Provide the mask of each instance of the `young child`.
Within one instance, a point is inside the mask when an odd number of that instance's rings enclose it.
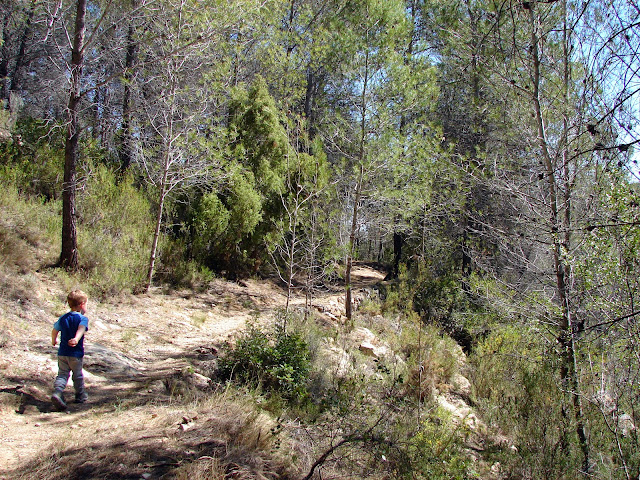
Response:
[[[52,345],[56,347],[58,334],[61,333],[60,344],[58,351],[58,374],[54,383],[54,389],[51,400],[55,407],[61,410],[67,409],[63,394],[71,372],[75,393],[75,403],[84,403],[89,398],[85,391],[83,373],[84,335],[88,328],[88,318],[85,316],[88,298],[86,294],[80,290],[74,290],[68,294],[67,301],[71,311],[62,316],[55,322],[52,332]]]

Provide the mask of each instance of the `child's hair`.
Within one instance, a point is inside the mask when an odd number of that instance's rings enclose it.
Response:
[[[84,303],[88,300],[88,296],[83,291],[79,290],[74,290],[69,293],[67,297],[67,301],[71,309],[78,307]]]

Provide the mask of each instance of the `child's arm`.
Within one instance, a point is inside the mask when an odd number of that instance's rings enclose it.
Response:
[[[59,331],[54,328],[55,329],[52,329],[51,337],[52,345],[55,346],[56,346],[57,342],[57,338]]]
[[[69,340],[68,343],[69,346],[75,347],[78,343],[84,334],[86,330],[86,328],[84,325],[80,325],[77,330],[75,337]]]

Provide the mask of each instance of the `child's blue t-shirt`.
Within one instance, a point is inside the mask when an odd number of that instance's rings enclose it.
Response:
[[[68,356],[80,358],[84,356],[84,334],[76,346],[74,347],[68,345],[68,341],[75,337],[79,326],[83,324],[88,332],[88,318],[78,312],[70,311],[58,319],[53,326],[54,329],[60,332],[60,342],[58,352],[58,356]]]

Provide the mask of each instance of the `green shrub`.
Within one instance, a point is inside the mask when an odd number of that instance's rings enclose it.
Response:
[[[82,284],[93,295],[103,296],[134,289],[144,281],[148,259],[152,227],[149,203],[144,196],[134,185],[131,177],[117,179],[115,174],[102,165],[84,172],[86,180],[77,194],[78,227],[78,239],[80,268],[77,273],[69,275],[65,282],[74,285]],[[0,176],[5,187],[0,192],[0,243],[0,263],[14,263],[22,273],[36,269],[44,263],[54,264],[60,252],[61,202],[47,199],[52,197],[44,190],[27,188],[31,183],[25,181],[28,176],[39,179],[39,174],[26,168],[16,161],[10,164],[0,165]]]
[[[27,118],[18,122],[15,129],[15,140],[0,143],[0,176],[4,183],[8,178],[21,193],[51,199],[57,199],[62,190],[64,159],[64,142],[61,136],[63,129],[53,128],[49,125],[39,120]]]
[[[434,392],[443,386],[451,384],[453,377],[460,372],[463,363],[461,349],[452,338],[442,333],[440,329],[433,325],[422,326],[419,340],[417,332],[411,332],[416,328],[405,328],[403,332],[405,341],[403,351],[409,362],[409,373],[406,386],[408,394],[413,398],[418,398],[422,401],[431,400]]]
[[[149,203],[142,193],[134,186],[132,178],[128,177],[118,180],[113,172],[102,165],[90,172],[84,192],[78,196],[78,210],[80,218],[78,229],[79,257],[81,269],[98,294],[107,295],[113,294],[126,290],[134,290],[145,281],[152,233],[152,222]]]
[[[193,251],[192,255],[199,260],[206,260],[214,243],[220,240],[220,239],[228,227],[231,214],[219,198],[216,193],[206,193],[200,200],[196,208],[191,227],[193,231]]]
[[[43,264],[55,262],[55,254],[59,254],[61,219],[59,210],[60,206],[59,202],[46,202],[39,198],[33,198],[21,193],[14,182],[8,181],[5,176],[6,181],[0,191],[0,264],[15,266],[22,274],[36,269]]]
[[[232,379],[238,382],[252,384],[261,387],[268,392],[280,394],[284,398],[294,403],[299,402],[307,398],[307,383],[310,371],[310,356],[308,346],[299,334],[287,332],[279,325],[268,331],[262,331],[255,324],[251,324],[238,340],[234,348],[230,348],[219,360],[218,373],[222,379]]]
[[[580,455],[577,439],[573,434],[575,430],[567,413],[570,399],[563,390],[555,363],[554,344],[552,338],[545,338],[545,331],[534,325],[505,325],[495,328],[479,345],[469,360],[472,366],[470,379],[474,387],[476,406],[487,423],[498,426],[501,433],[511,440],[517,449],[519,455],[515,456],[510,452],[498,452],[497,460],[526,478],[571,478],[563,476],[563,472],[579,471]],[[571,439],[567,444],[565,438]]]
[[[474,477],[471,471],[472,463],[470,456],[466,452],[464,443],[465,427],[457,425],[451,420],[451,414],[439,407],[430,411],[426,420],[422,423],[420,431],[412,438],[409,444],[408,451],[411,461],[413,474],[410,478],[418,480],[436,480],[440,479],[453,480],[463,480]]]
[[[196,261],[188,258],[186,240],[165,234],[160,237],[159,241],[156,266],[156,270],[154,276],[154,283],[159,284],[163,284],[167,289],[185,287],[200,291],[204,291],[215,277],[214,271]]]

